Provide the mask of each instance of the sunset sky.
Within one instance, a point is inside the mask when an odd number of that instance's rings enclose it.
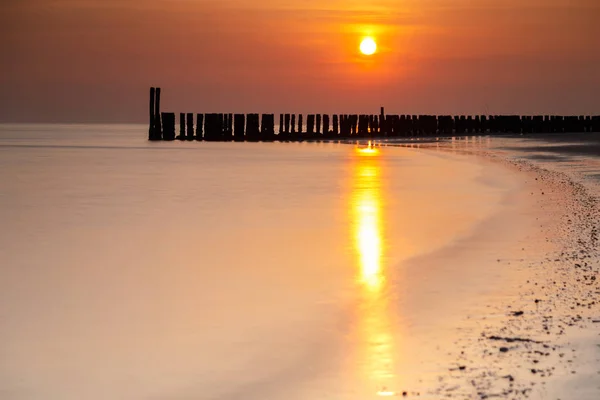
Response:
[[[594,0],[114,0],[5,0],[0,7],[0,122],[146,122],[149,86],[163,87],[163,111],[186,112],[265,112],[376,113],[382,104],[389,113],[472,114],[516,113],[600,114],[600,1]],[[359,54],[360,39],[369,34],[378,42],[378,52],[370,57]]]

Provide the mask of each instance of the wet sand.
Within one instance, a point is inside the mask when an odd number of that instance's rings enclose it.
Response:
[[[455,366],[439,378],[439,386],[431,393],[434,397],[465,398],[600,399],[600,253],[598,249],[598,231],[600,216],[596,176],[600,171],[596,157],[600,152],[600,135],[581,135],[577,137],[496,138],[478,137],[409,146],[427,151],[460,154],[466,157],[477,157],[513,170],[525,179],[530,198],[535,199],[537,232],[532,238],[516,240],[522,244],[521,256],[506,259],[516,252],[507,248],[498,249],[498,263],[513,271],[522,271],[512,283],[512,297],[503,295],[486,305],[487,312],[465,317],[465,327],[473,324],[448,352],[455,358]],[[513,198],[511,202],[526,202],[526,199]]]

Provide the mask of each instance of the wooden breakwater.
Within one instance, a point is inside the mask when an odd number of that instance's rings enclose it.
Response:
[[[176,114],[171,112],[161,112],[160,105],[161,89],[152,87],[150,91],[150,104],[149,140],[244,141],[288,141],[417,137],[456,136],[480,134],[520,134],[600,132],[600,116],[570,116],[548,115],[523,116],[519,115],[477,115],[473,116],[429,115],[395,115],[385,114],[383,106],[378,115],[368,114],[308,114],[304,123],[303,114],[279,114],[279,125],[276,133],[275,114],[253,114],[211,113],[207,114],[179,113],[179,133],[176,135]]]

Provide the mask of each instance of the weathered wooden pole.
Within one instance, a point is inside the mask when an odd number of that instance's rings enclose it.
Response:
[[[186,129],[185,124],[185,115],[184,113],[180,113],[179,115],[179,119],[180,125],[179,134],[177,137],[178,140],[184,140],[185,138],[185,133]]]
[[[283,134],[284,124],[284,116],[283,114],[279,114],[279,127],[278,132],[280,136]]]
[[[339,134],[339,121],[338,116],[339,115],[335,114],[333,116],[333,136],[337,138]]]
[[[245,115],[243,114],[235,114],[234,117],[234,128],[233,132],[234,136],[234,141],[239,142],[241,142],[245,140]]]
[[[321,114],[317,114],[316,117],[316,133],[317,137],[320,137],[322,133],[321,132]]]
[[[155,120],[154,124],[155,136],[157,140],[161,140],[162,138],[162,134],[161,111],[160,102],[161,92],[161,88],[157,87],[155,91],[155,109],[154,114]]]
[[[325,138],[329,138],[330,137],[329,126],[329,115],[327,114],[325,114],[322,116],[323,120],[323,135]]]
[[[261,140],[266,141],[271,141],[275,140],[274,116],[274,114],[263,114],[261,117]]]
[[[246,141],[260,141],[259,119],[259,115],[253,113],[247,115],[246,120]]]
[[[293,114],[291,116],[291,133],[294,137],[295,136],[296,130],[296,116],[297,115]]]
[[[227,136],[229,141],[233,140],[233,114],[229,112],[228,117]]]
[[[285,116],[285,127],[284,132],[286,136],[289,136],[290,130],[290,114],[286,113]]]
[[[164,140],[169,141],[175,140],[175,113],[162,113],[161,117],[163,124],[164,131],[163,138]]]
[[[311,114],[310,113],[307,117],[307,136],[310,138],[314,136],[314,129],[315,119],[315,115]]]
[[[151,140],[157,140],[155,132],[155,114],[154,116],[155,108],[155,88],[151,86],[150,90],[149,113],[149,130],[148,139]]]
[[[378,132],[384,136],[387,136],[388,132],[386,117],[384,107],[380,107],[380,112],[378,124]]]
[[[204,140],[203,139],[203,114],[196,114],[196,129],[195,140],[200,141]]]
[[[186,115],[187,119],[187,125],[186,140],[190,141],[193,140],[194,136],[194,122],[193,124],[194,117],[193,119],[194,115],[193,113],[189,113]]]
[[[298,119],[298,138],[301,140],[303,136],[304,132],[303,119],[303,115],[301,114],[299,114]]]

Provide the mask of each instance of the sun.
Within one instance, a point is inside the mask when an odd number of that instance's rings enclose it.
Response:
[[[377,45],[374,39],[370,37],[365,37],[360,44],[360,50],[362,54],[367,55],[371,55],[375,53],[377,49]]]

